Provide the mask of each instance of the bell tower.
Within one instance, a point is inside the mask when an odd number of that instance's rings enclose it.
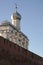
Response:
[[[15,8],[16,10],[12,15],[11,18],[12,19],[12,23],[14,26],[15,27],[19,30],[20,30],[20,25],[21,15],[17,12],[17,3]]]

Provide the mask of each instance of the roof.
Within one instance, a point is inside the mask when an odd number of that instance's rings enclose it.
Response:
[[[13,18],[20,19],[21,19],[21,16],[17,11],[13,13]]]
[[[1,24],[2,25],[7,25],[11,24],[8,20],[4,20]]]

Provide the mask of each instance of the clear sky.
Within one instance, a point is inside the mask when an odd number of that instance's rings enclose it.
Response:
[[[15,3],[17,3],[18,7],[18,11],[21,15],[22,16],[21,23],[21,31],[26,34],[30,41],[29,40],[30,45],[29,43],[29,48],[28,49],[33,52],[43,57],[43,0],[0,0],[0,24],[3,20],[7,20],[11,22],[11,18],[10,20],[12,14],[15,10]]]

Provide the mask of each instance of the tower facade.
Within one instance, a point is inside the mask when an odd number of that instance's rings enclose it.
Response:
[[[1,23],[0,28],[0,36],[1,36],[9,40],[22,47],[26,49],[28,49],[29,41],[29,40],[26,35],[22,32],[21,33],[20,26],[21,15],[16,11],[16,13],[15,11],[11,17],[12,21],[12,23],[10,23],[10,22],[6,20]]]

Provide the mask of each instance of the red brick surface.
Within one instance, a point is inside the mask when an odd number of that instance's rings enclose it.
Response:
[[[0,65],[43,65],[43,58],[25,49],[12,42],[10,42],[10,41],[5,39],[2,37],[0,37]]]

